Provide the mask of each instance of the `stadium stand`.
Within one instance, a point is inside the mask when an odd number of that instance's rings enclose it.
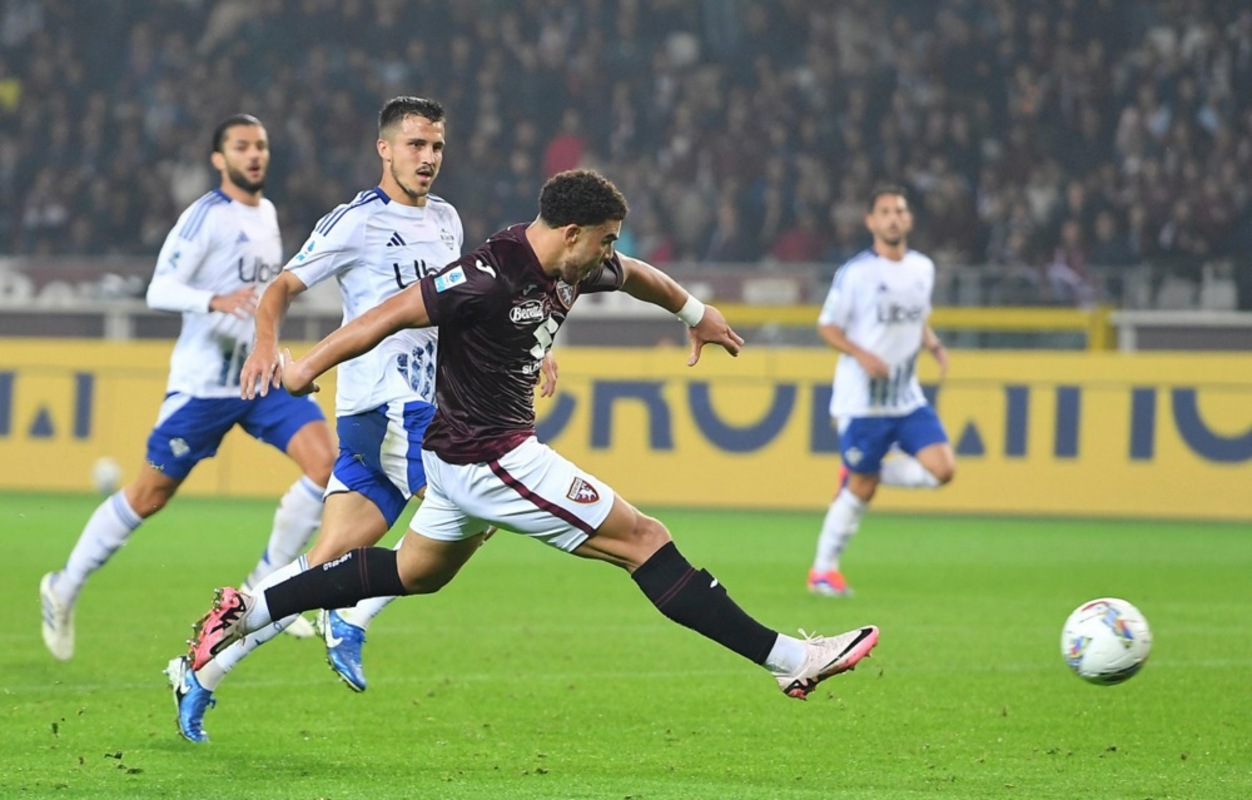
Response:
[[[463,212],[468,243],[531,213],[534,192],[548,172],[573,164],[594,165],[616,178],[633,205],[622,248],[656,262],[821,263],[827,272],[865,244],[859,203],[874,182],[890,177],[912,188],[920,218],[916,244],[945,265],[977,268],[978,280],[940,282],[952,290],[940,302],[1252,308],[1252,10],[1237,0],[1051,0],[1025,5],[1008,0],[803,2],[653,0],[458,2],[435,0],[160,0],[146,1],[1,0],[0,31],[0,256],[151,255],[180,207],[210,186],[203,132],[228,113],[248,110],[267,122],[275,152],[268,194],[278,204],[287,248],[294,248],[320,212],[374,179],[372,155],[357,146],[380,99],[400,93],[428,94],[445,102],[458,153],[439,184]]]

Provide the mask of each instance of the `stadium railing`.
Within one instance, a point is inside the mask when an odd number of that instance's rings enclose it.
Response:
[[[1252,313],[1231,310],[1234,291],[1229,277],[1176,288],[1168,278],[1154,291],[1152,271],[1145,266],[1117,271],[1118,293],[1128,304],[1084,308],[987,302],[998,296],[995,268],[959,267],[941,271],[937,277],[933,325],[953,347],[1090,350],[1252,350]],[[0,258],[0,337],[77,337],[116,340],[170,338],[177,336],[178,316],[149,311],[141,298],[152,268],[149,259],[137,257],[61,257],[55,258]],[[752,345],[820,346],[814,325],[834,267],[827,264],[791,265],[670,264],[664,267],[700,297],[714,300]],[[566,345],[648,345],[681,337],[663,312],[641,306],[626,296],[591,295],[579,303],[596,307],[572,316],[561,336]],[[340,323],[340,302],[332,286],[318,286],[294,305],[285,335],[294,339],[317,339]],[[1148,296],[1181,302],[1173,307],[1139,305]],[[1111,272],[1098,272],[1111,287]]]
[[[966,333],[1015,334],[1070,334],[1084,339],[1086,350],[1111,350],[1118,341],[1111,324],[1111,309],[1102,306],[1091,309],[1020,307],[989,308],[943,307],[934,309],[931,318],[932,327],[942,334],[953,333],[959,337]],[[821,307],[808,305],[780,307],[735,304],[720,306],[726,317],[741,326],[778,325],[813,327]]]

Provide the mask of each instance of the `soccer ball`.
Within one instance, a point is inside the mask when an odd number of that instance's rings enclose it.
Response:
[[[1137,673],[1148,659],[1152,640],[1147,621],[1139,610],[1127,601],[1116,598],[1100,598],[1082,604],[1069,616],[1064,625],[1061,638],[1061,650],[1066,663],[1075,674],[1089,682],[1102,685],[1112,685],[1126,681]]]
[[[101,494],[111,494],[117,490],[122,477],[122,470],[117,461],[110,457],[105,456],[97,459],[92,466],[91,477],[94,488]]]

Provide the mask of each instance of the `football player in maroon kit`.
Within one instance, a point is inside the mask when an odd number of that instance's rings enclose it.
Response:
[[[189,653],[197,666],[244,634],[298,611],[348,606],[365,597],[433,593],[447,584],[476,552],[489,525],[520,533],[570,553],[623,567],[660,613],[768,669],[786,695],[803,699],[821,680],[852,669],[877,644],[878,628],[866,625],[836,636],[797,639],[765,627],[740,609],[714,575],[687,562],[660,521],[643,514],[601,481],[535,439],[534,386],[553,339],[580,294],[619,290],[672,312],[688,326],[691,348],[688,365],[695,366],[705,344],[715,344],[736,356],[743,343],[716,308],[702,304],[667,275],[645,262],[614,252],[628,207],[612,182],[590,170],[572,170],[555,175],[542,187],[538,219],[501,230],[477,249],[330,334],[300,359],[284,361],[282,381],[293,395],[316,390],[315,378],[337,364],[366,352],[396,330],[437,325],[441,349],[436,378],[437,413],[425,433],[422,455],[428,482],[427,493],[399,549],[362,548],[252,596],[229,587],[218,591],[213,608],[198,622]]]

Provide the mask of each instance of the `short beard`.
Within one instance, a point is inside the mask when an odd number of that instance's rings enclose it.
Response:
[[[410,200],[415,201],[427,196],[427,194],[422,194],[411,190],[402,182],[398,173],[393,163],[390,169],[394,182],[405,194]]]
[[[578,276],[580,271],[578,265],[570,262],[564,262],[557,274],[558,278],[568,284],[573,285],[577,285],[580,281]]]
[[[250,194],[258,194],[264,187],[264,177],[260,180],[256,182],[249,181],[241,172],[228,168],[227,173],[228,180],[237,187]]]

